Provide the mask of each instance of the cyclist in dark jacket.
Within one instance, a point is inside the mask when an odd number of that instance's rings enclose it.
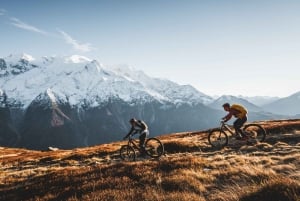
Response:
[[[148,126],[147,125],[144,121],[135,119],[136,118],[131,118],[133,119],[130,119],[131,128],[129,132],[124,138],[124,139],[128,138],[129,135],[138,133],[140,134],[139,139],[139,146],[142,152],[143,151],[145,150],[145,140],[146,138],[149,134]]]

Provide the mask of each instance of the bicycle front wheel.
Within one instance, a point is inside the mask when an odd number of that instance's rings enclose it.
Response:
[[[257,124],[247,124],[249,125],[245,125],[244,129],[243,129],[245,134],[249,136],[251,138],[255,139],[260,142],[263,142],[264,141],[266,137],[266,133],[265,129],[261,126]]]
[[[222,130],[218,129],[217,130],[213,130],[209,132],[208,139],[209,144],[213,147],[220,148],[222,148],[226,146],[227,144],[228,146],[228,138],[227,134]]]
[[[145,150],[146,154],[153,158],[157,158],[161,156],[164,152],[164,147],[160,140],[159,140],[156,138],[150,138],[146,140],[145,145]]]
[[[120,149],[120,156],[122,160],[129,161],[135,161],[136,156],[135,151],[136,150],[132,149],[134,148],[128,145],[123,145]]]

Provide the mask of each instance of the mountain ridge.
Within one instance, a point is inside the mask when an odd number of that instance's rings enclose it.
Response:
[[[179,85],[171,81],[155,78],[151,78],[140,71],[126,69],[116,68],[107,68],[95,60],[86,59],[81,60],[77,58],[80,56],[72,57],[53,57],[49,58],[45,57],[39,60],[34,59],[32,56],[30,60],[25,60],[24,57],[15,61],[10,60],[7,64],[2,58],[1,75],[8,75],[4,81],[0,82],[0,88],[5,88],[8,97],[14,97],[24,103],[24,107],[29,104],[31,98],[36,96],[40,93],[34,90],[37,86],[46,90],[50,88],[58,94],[64,95],[68,97],[72,104],[78,104],[84,99],[89,100],[89,97],[96,97],[104,101],[109,97],[117,96],[128,102],[133,101],[137,99],[147,101],[147,99],[154,99],[165,102],[181,103],[183,102],[204,103],[212,98],[200,92],[191,86],[183,85]],[[16,66],[21,70],[15,75],[13,70]],[[184,99],[185,96],[189,98],[193,98],[193,100]],[[20,95],[26,93],[27,91],[28,95]],[[14,82],[17,78],[18,83]],[[175,92],[179,93],[176,97]]]
[[[10,57],[8,63],[2,58],[1,73],[7,76],[0,80],[0,88],[6,96],[4,103],[6,112],[0,112],[0,116],[8,122],[12,122],[12,126],[2,125],[8,135],[0,139],[0,144],[10,144],[12,138],[19,139],[15,144],[33,149],[44,149],[50,146],[65,148],[79,147],[113,141],[119,139],[121,134],[125,135],[129,129],[128,119],[134,117],[144,119],[151,129],[151,135],[156,135],[164,133],[210,127],[219,114],[216,110],[209,108],[203,103],[211,98],[198,91],[193,86],[181,85],[171,81],[150,77],[140,71],[116,68],[108,68],[97,61],[78,56],[64,57],[44,57],[38,60],[27,55],[18,59],[14,55]],[[22,70],[16,74],[10,73],[16,66]],[[24,58],[30,58],[25,63]]]
[[[106,67],[97,61],[82,56],[76,55],[65,57],[44,57],[37,59],[29,55],[16,56],[12,55],[6,60],[0,59],[0,105],[0,117],[5,123],[0,125],[3,132],[0,136],[0,145],[19,146],[34,149],[44,149],[50,146],[65,148],[70,148],[86,146],[114,141],[120,139],[120,135],[124,135],[130,130],[128,120],[133,117],[142,119],[147,122],[151,133],[154,136],[164,133],[179,132],[209,128],[217,124],[219,119],[225,114],[220,108],[224,100],[219,99],[212,108],[213,98],[199,91],[191,85],[180,85],[169,80],[150,77],[141,71],[135,70],[127,66]],[[275,119],[284,117],[267,112],[243,99],[250,112],[249,120]],[[235,100],[235,96],[230,99]]]
[[[271,112],[280,114],[285,115],[300,115],[300,109],[299,105],[300,101],[300,91],[297,92],[287,97],[282,98],[270,103],[265,105],[266,110],[270,111]]]

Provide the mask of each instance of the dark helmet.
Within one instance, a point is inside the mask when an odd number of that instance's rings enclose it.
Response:
[[[129,122],[132,123],[136,122],[137,120],[135,118],[131,118]]]
[[[229,103],[225,103],[221,106],[226,107],[230,107],[230,104]]]

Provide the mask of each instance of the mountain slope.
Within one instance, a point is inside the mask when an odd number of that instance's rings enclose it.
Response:
[[[218,109],[219,109],[223,110],[222,105],[225,103],[229,103],[231,104],[236,103],[240,104],[244,106],[250,111],[256,111],[254,112],[262,111],[263,109],[246,100],[242,98],[237,97],[229,95],[224,95],[213,101],[211,104],[207,105],[213,108]]]
[[[62,58],[56,57],[46,57],[36,60],[32,57],[23,55],[19,60],[12,56],[8,60],[2,59],[1,72],[4,78],[0,82],[0,88],[6,92],[9,97],[22,102],[25,108],[30,104],[31,100],[43,91],[49,88],[54,91],[60,96],[68,100],[72,105],[76,105],[80,104],[84,101],[95,106],[98,105],[112,97],[117,97],[127,102],[144,101],[148,101],[157,100],[161,102],[184,103],[204,103],[212,98],[198,91],[190,86],[182,86],[170,81],[155,78],[151,78],[142,72],[133,70],[127,67],[122,67],[108,68],[100,64],[96,61],[76,55]],[[14,73],[17,65],[20,70],[19,73]],[[30,61],[25,59],[30,57]]]
[[[264,107],[260,107],[255,105],[247,100],[246,100],[242,98],[229,95],[224,95],[207,105],[210,107],[218,110],[222,110],[223,112],[223,107],[221,106],[225,103],[229,103],[232,104],[237,103],[242,105],[246,107],[248,111],[248,121],[264,120],[269,119],[269,120],[274,119],[278,119],[287,118],[287,116],[269,112],[264,109]],[[225,114],[224,112],[223,116]]]
[[[266,112],[261,108],[245,100],[230,96],[223,96],[212,103],[213,98],[197,90],[189,85],[181,85],[165,79],[153,78],[140,71],[135,70],[126,66],[105,66],[96,61],[83,56],[75,55],[68,57],[45,57],[37,59],[27,54],[13,55],[0,59],[0,117],[5,120],[0,126],[4,132],[0,133],[0,145],[26,147],[32,149],[45,149],[50,146],[56,146],[60,148],[70,148],[94,145],[114,141],[123,137],[129,130],[128,119],[135,117],[144,120],[149,126],[151,135],[154,136],[166,133],[206,129],[216,125],[218,120],[224,115],[221,106],[225,102],[236,102],[245,105],[250,112],[248,120],[274,119],[283,117]]]
[[[155,91],[156,91],[163,96],[168,100],[174,103],[201,103],[206,104],[212,101],[214,99],[213,98],[203,93],[198,91],[193,87],[190,85],[179,85],[171,81],[165,79],[153,78],[150,77],[145,74],[141,71],[132,71],[129,67],[125,66],[114,66],[110,68],[115,72],[119,74],[132,80],[141,81],[140,83],[147,88],[151,89]]]
[[[299,115],[300,113],[300,91],[296,93],[295,93],[290,96],[283,98],[268,104],[264,106],[265,109],[269,111],[275,113],[286,115]]]
[[[37,60],[28,55],[11,56],[1,59],[1,73],[0,88],[5,97],[2,102],[7,112],[6,118],[13,122],[15,133],[10,132],[10,138],[15,137],[18,141],[17,145],[33,149],[44,149],[50,146],[56,146],[62,148],[69,148],[87,146],[117,140],[127,133],[129,129],[128,119],[133,117],[140,118],[146,121],[150,128],[151,135],[189,130],[203,129],[212,126],[219,115],[217,111],[202,104],[212,99],[208,96],[187,85],[180,85],[170,81],[150,77],[139,71],[133,70],[127,67],[107,67],[94,60],[76,55],[69,57],[44,57]],[[14,68],[21,69],[17,74]]]
[[[247,96],[238,96],[238,98],[241,98],[246,100],[260,107],[263,107],[265,105],[275,101],[281,98],[278,97],[274,97],[264,96],[255,96],[251,97]]]
[[[299,164],[300,150],[300,120],[282,120],[258,122],[267,130],[268,134],[266,141],[262,143],[250,144],[230,138],[229,146],[220,150],[211,148],[208,144],[207,139],[208,131],[203,131],[176,133],[157,137],[163,142],[166,153],[159,160],[155,159],[137,157],[137,161],[122,161],[119,156],[119,148],[127,142],[119,141],[108,144],[70,150],[59,150],[50,148],[54,151],[36,151],[24,149],[16,149],[0,147],[0,200],[50,200],[99,200],[108,201],[113,200],[117,201],[130,200],[158,200],[165,201],[169,200],[191,201],[218,200],[237,201],[259,200],[270,201],[276,200],[293,201],[299,200],[300,194],[299,174],[300,168]]]

